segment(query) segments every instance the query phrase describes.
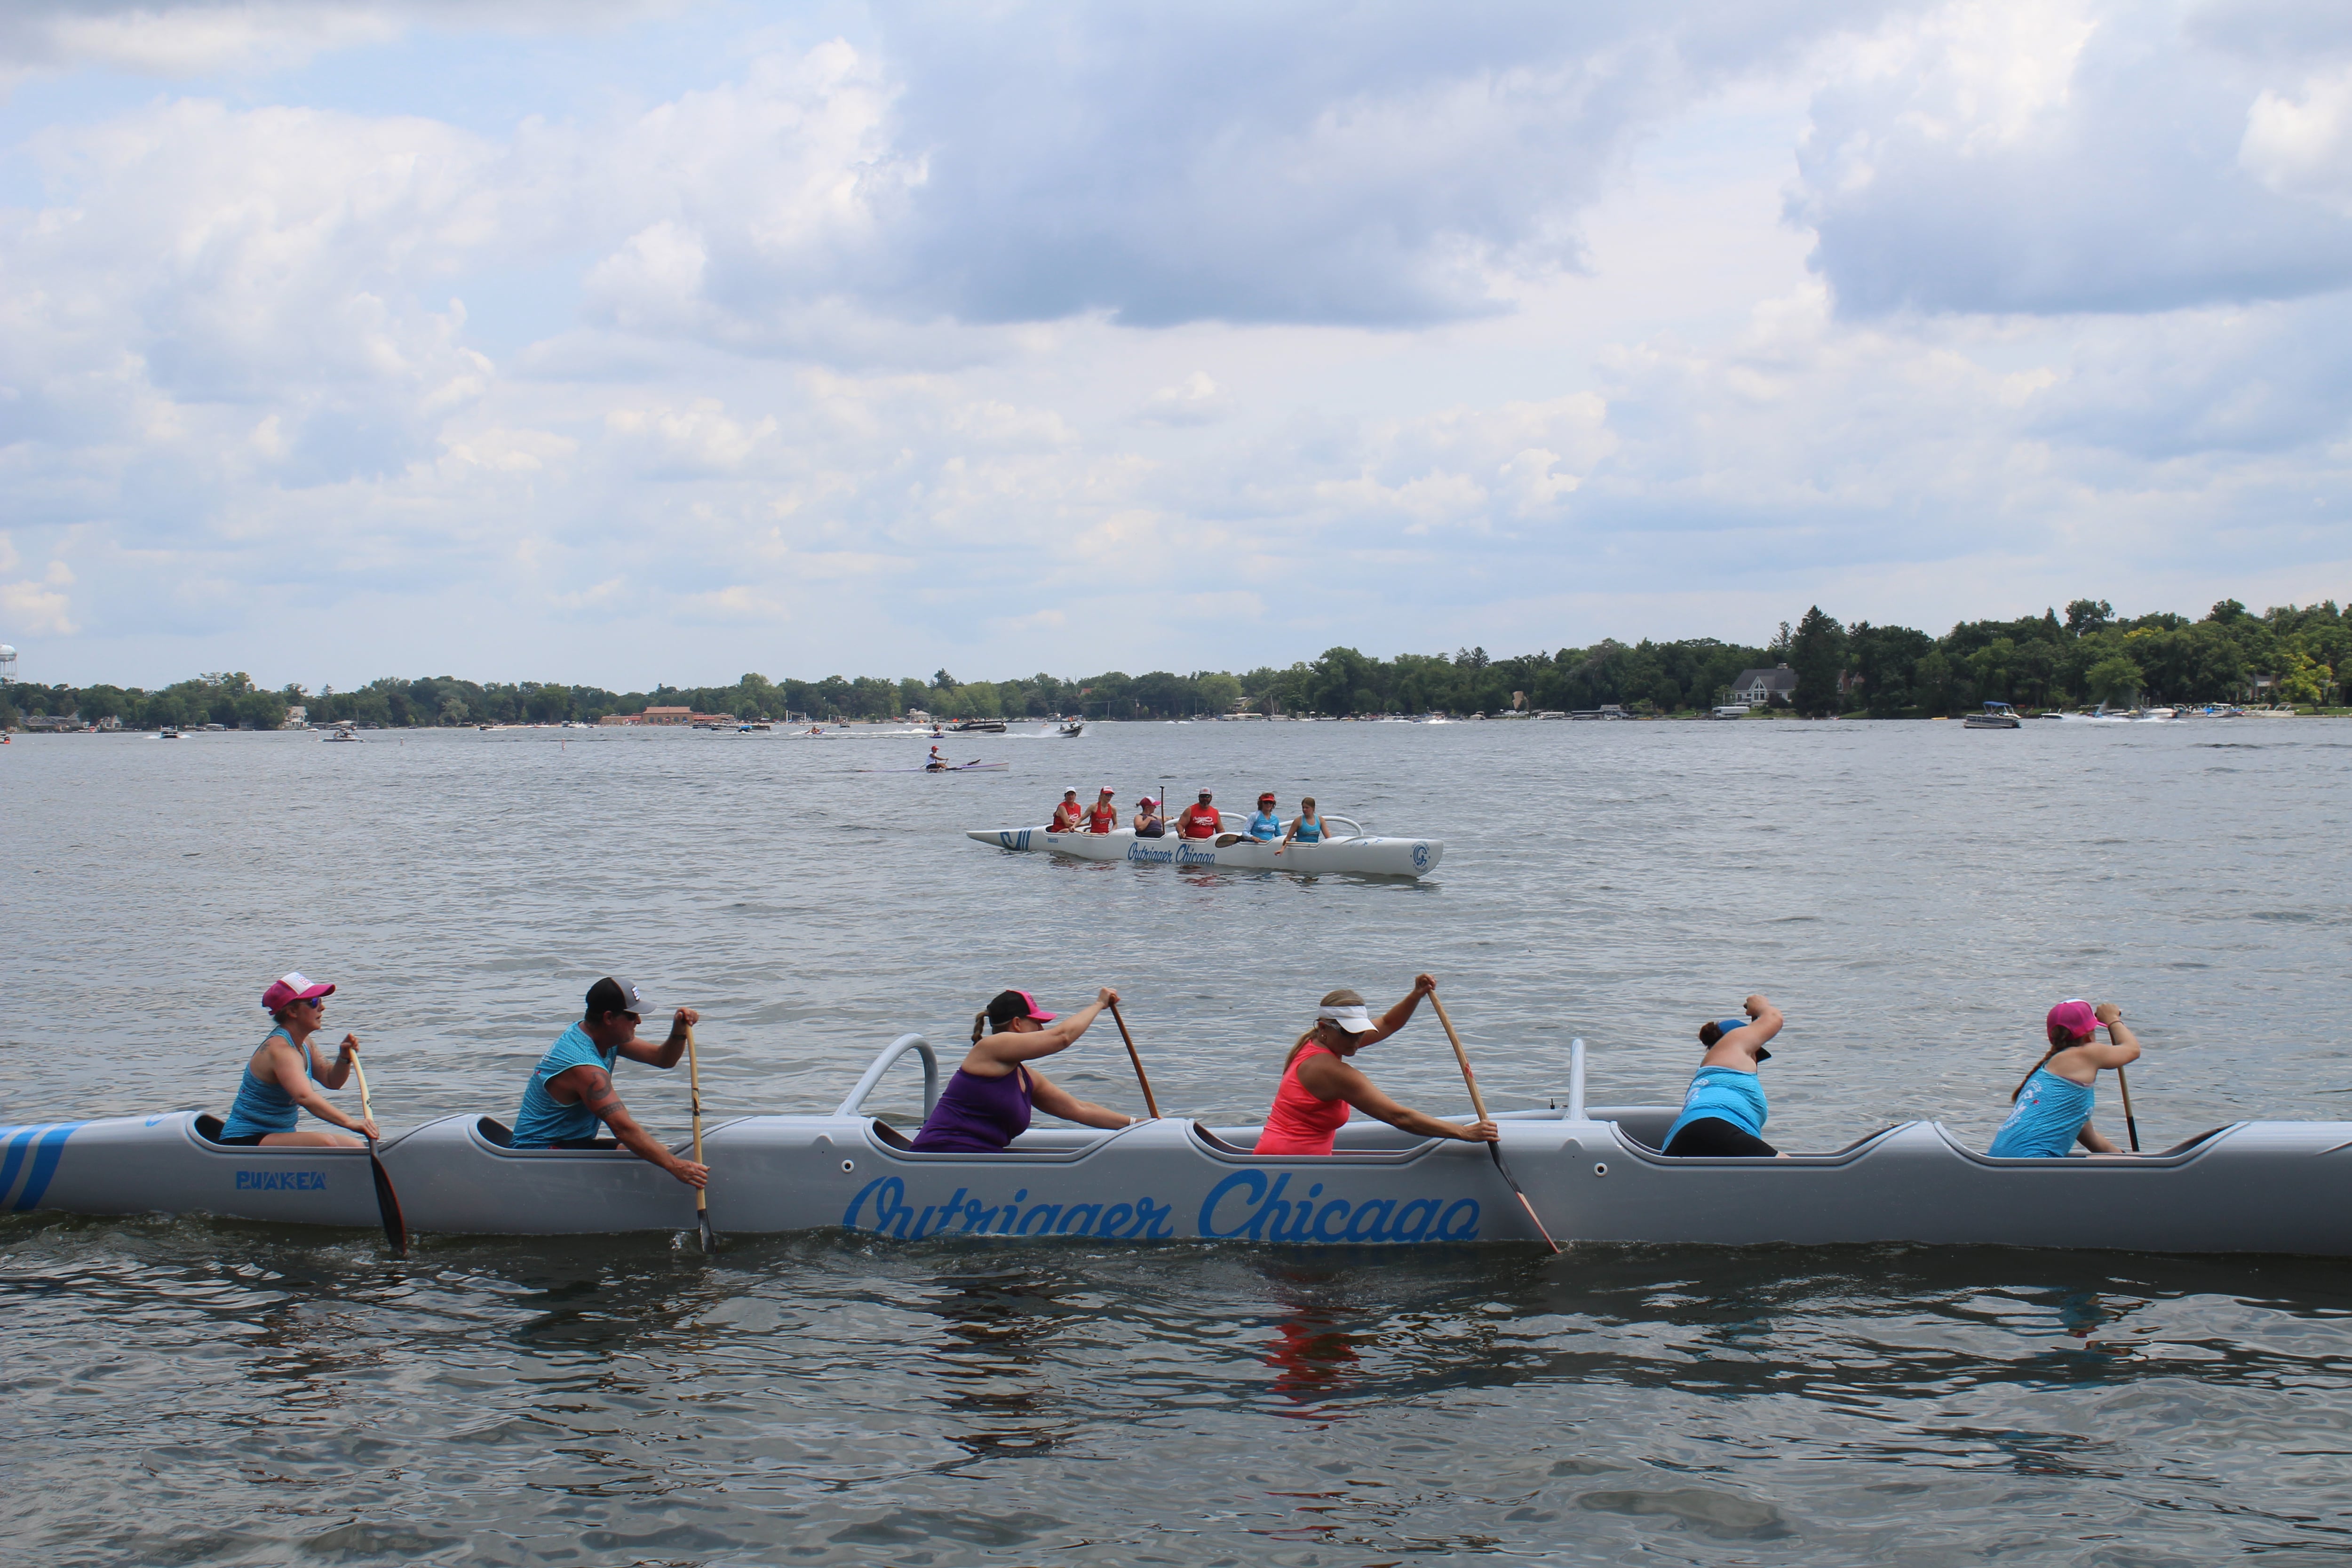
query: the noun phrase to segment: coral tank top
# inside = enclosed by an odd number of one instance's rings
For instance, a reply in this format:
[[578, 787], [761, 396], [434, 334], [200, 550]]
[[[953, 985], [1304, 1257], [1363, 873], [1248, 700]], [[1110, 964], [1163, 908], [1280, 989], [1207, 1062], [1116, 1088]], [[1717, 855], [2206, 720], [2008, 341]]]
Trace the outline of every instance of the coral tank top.
[[1323, 1100], [1310, 1092], [1298, 1080], [1298, 1068], [1313, 1053], [1338, 1055], [1319, 1044], [1310, 1043], [1293, 1059], [1285, 1071], [1254, 1152], [1260, 1154], [1327, 1155], [1332, 1152], [1337, 1131], [1349, 1120], [1350, 1107], [1344, 1100]]

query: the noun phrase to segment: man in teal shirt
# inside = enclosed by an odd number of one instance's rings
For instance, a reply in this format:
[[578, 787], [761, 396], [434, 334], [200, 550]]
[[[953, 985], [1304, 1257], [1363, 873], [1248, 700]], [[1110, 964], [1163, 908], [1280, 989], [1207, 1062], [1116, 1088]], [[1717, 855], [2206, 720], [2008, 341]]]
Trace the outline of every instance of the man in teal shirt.
[[686, 1049], [688, 1031], [699, 1018], [694, 1008], [677, 1008], [667, 1038], [658, 1045], [637, 1038], [636, 1030], [646, 1006], [635, 985], [606, 977], [589, 988], [584, 1017], [566, 1030], [539, 1061], [525, 1089], [513, 1133], [513, 1146], [525, 1149], [599, 1147], [598, 1124], [608, 1127], [618, 1143], [686, 1184], [699, 1188], [708, 1183], [707, 1166], [675, 1156], [635, 1121], [613, 1088], [611, 1074], [620, 1056], [662, 1069], [673, 1068]]

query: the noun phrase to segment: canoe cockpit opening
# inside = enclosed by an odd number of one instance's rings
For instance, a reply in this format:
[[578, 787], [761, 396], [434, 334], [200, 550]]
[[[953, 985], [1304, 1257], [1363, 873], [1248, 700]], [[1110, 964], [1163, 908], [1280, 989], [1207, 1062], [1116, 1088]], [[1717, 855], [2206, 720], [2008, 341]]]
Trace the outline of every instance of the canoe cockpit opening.
[[2208, 1130], [2161, 1152], [2160, 1157], [2168, 1157], [2185, 1153], [2228, 1130], [2230, 1123]]
[[513, 1140], [510, 1129], [492, 1117], [483, 1116], [477, 1120], [477, 1131], [485, 1141], [502, 1148], [513, 1148]]
[[887, 1122], [876, 1117], [870, 1123], [873, 1135], [877, 1141], [891, 1148], [908, 1151], [912, 1146], [911, 1140]]
[[194, 1119], [194, 1130], [199, 1137], [208, 1142], [219, 1143], [225, 1126], [223, 1120], [209, 1113], [198, 1113]]
[[1201, 1143], [1216, 1152], [1231, 1155], [1249, 1155], [1253, 1151], [1228, 1141], [1205, 1124], [1196, 1121], [1192, 1123], [1192, 1133]]

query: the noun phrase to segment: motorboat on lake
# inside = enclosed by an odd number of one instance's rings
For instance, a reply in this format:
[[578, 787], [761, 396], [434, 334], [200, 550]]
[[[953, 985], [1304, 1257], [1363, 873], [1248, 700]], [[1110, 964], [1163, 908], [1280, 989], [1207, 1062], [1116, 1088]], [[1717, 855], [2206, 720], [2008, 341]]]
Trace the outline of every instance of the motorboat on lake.
[[1286, 871], [1308, 875], [1327, 873], [1419, 878], [1435, 869], [1444, 852], [1444, 843], [1437, 839], [1368, 835], [1355, 819], [1323, 812], [1327, 835], [1321, 842], [1284, 844], [1252, 839], [1240, 831], [1246, 820], [1231, 812], [1219, 812], [1224, 830], [1213, 838], [1181, 838], [1172, 832], [1160, 837], [1139, 837], [1129, 827], [1101, 834], [1080, 831], [1056, 832], [1046, 826], [966, 831], [968, 838], [1008, 851], [1045, 851], [1092, 860], [1201, 868]]
[[2021, 721], [2014, 708], [2008, 702], [1987, 700], [1980, 712], [1971, 712], [1964, 716], [1963, 727], [1969, 729], [1997, 729], [2014, 730], [2021, 727]]
[[[2352, 1257], [2352, 1122], [2236, 1121], [2137, 1159], [1995, 1159], [1965, 1146], [1938, 1122], [1902, 1122], [1830, 1151], [1769, 1158], [1666, 1158], [1656, 1147], [1677, 1107], [1586, 1105], [1582, 1041], [1571, 1045], [1566, 1105], [1496, 1113], [1502, 1154], [1544, 1226], [1559, 1241], [1696, 1246], [1905, 1244]], [[706, 1128], [710, 1221], [720, 1233], [841, 1232], [901, 1241], [954, 1238], [1221, 1241], [1318, 1247], [1540, 1244], [1532, 1224], [1484, 1149], [1456, 1141], [1419, 1139], [1366, 1118], [1350, 1121], [1329, 1156], [1257, 1156], [1257, 1127], [1168, 1118], [1111, 1130], [1036, 1126], [1000, 1153], [923, 1153], [864, 1104], [895, 1063], [918, 1058], [927, 1111], [940, 1089], [937, 1052], [911, 1033], [884, 1049], [831, 1113], [746, 1116]], [[378, 1223], [364, 1148], [223, 1146], [213, 1115], [183, 1111], [0, 1129], [0, 1211], [116, 1215], [179, 1214], [358, 1229]], [[411, 1231], [423, 1235], [537, 1235], [692, 1231], [693, 1191], [622, 1149], [519, 1150], [495, 1117], [446, 1115], [377, 1145]]]

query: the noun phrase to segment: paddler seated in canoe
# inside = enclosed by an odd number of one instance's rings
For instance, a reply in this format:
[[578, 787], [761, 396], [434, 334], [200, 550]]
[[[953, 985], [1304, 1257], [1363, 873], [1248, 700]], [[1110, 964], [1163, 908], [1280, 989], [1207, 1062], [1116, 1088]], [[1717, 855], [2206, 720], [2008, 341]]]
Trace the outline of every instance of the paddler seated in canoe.
[[[332, 984], [313, 984], [299, 973], [289, 973], [268, 987], [261, 1003], [277, 1026], [248, 1058], [236, 1098], [216, 1142], [246, 1146], [354, 1146], [381, 1136], [372, 1119], [348, 1117], [327, 1101], [320, 1089], [341, 1089], [352, 1074], [359, 1041], [347, 1033], [332, 1063], [322, 1063], [310, 1038], [322, 1026], [325, 999], [337, 989]], [[298, 1126], [300, 1110], [363, 1136], [355, 1137]]]
[[1293, 818], [1290, 826], [1283, 839], [1282, 848], [1286, 848], [1293, 842], [1313, 845], [1321, 842], [1324, 837], [1324, 828], [1314, 796], [1303, 796], [1298, 815]]
[[929, 748], [929, 758], [925, 765], [926, 771], [948, 771], [950, 765], [941, 754], [939, 746], [935, 744]]
[[[673, 1154], [635, 1122], [614, 1089], [611, 1075], [620, 1056], [664, 1070], [674, 1067], [687, 1049], [688, 1029], [699, 1020], [694, 1008], [677, 1008], [667, 1037], [658, 1045], [635, 1036], [646, 1006], [635, 986], [606, 977], [589, 988], [583, 1018], [568, 1028], [541, 1058], [525, 1088], [512, 1134], [512, 1147], [526, 1149], [624, 1147], [687, 1184], [698, 1187], [707, 1184], [708, 1167]], [[613, 1132], [613, 1141], [597, 1137], [600, 1122]]]
[[1246, 820], [1245, 836], [1257, 842], [1273, 843], [1283, 835], [1283, 824], [1276, 812], [1278, 802], [1274, 792], [1265, 791], [1258, 798], [1256, 811]]
[[1030, 993], [1019, 990], [1002, 991], [974, 1020], [971, 1050], [941, 1092], [911, 1146], [916, 1152], [1000, 1152], [1030, 1126], [1033, 1109], [1062, 1120], [1097, 1128], [1121, 1129], [1140, 1119], [1079, 1100], [1024, 1064], [1065, 1050], [1080, 1037], [1103, 1009], [1118, 1000], [1113, 989], [1102, 988], [1095, 1003], [1062, 1019], [1040, 1008]]
[[1049, 826], [1050, 832], [1076, 832], [1084, 830], [1085, 811], [1078, 800], [1076, 788], [1065, 790], [1064, 797], [1055, 809]]
[[1492, 1121], [1465, 1125], [1436, 1118], [1398, 1104], [1377, 1089], [1349, 1059], [1366, 1047], [1393, 1035], [1409, 1021], [1421, 999], [1434, 993], [1434, 978], [1426, 973], [1417, 975], [1412, 991], [1375, 1023], [1369, 1016], [1362, 996], [1351, 988], [1330, 992], [1319, 1004], [1316, 1024], [1291, 1047], [1274, 1100], [1254, 1151], [1260, 1155], [1330, 1155], [1338, 1130], [1349, 1120], [1351, 1108], [1408, 1132], [1425, 1137], [1493, 1142], [1499, 1135]]
[[1166, 825], [1159, 810], [1159, 803], [1149, 795], [1139, 798], [1138, 810], [1131, 823], [1137, 837], [1158, 837], [1165, 836]]
[[1783, 1015], [1759, 993], [1745, 999], [1746, 1016], [1707, 1023], [1697, 1033], [1706, 1053], [1689, 1085], [1682, 1112], [1668, 1128], [1660, 1148], [1666, 1155], [1680, 1157], [1777, 1157], [1780, 1152], [1760, 1138], [1769, 1111], [1757, 1068], [1772, 1054], [1764, 1047], [1784, 1026]]
[[[2104, 1068], [2120, 1068], [2139, 1058], [2142, 1049], [2115, 1004], [2070, 999], [2053, 1006], [2044, 1022], [2048, 1050], [2012, 1093], [2012, 1110], [1992, 1141], [1987, 1153], [2002, 1158], [2063, 1157], [2077, 1143], [2095, 1156], [2125, 1153], [2091, 1125], [2097, 1073]], [[2109, 1043], [2098, 1044], [2095, 1032], [2102, 1025], [2108, 1030]]]
[[1114, 802], [1115, 791], [1109, 786], [1102, 786], [1097, 803], [1087, 813], [1087, 832], [1106, 836], [1118, 827], [1118, 811]]
[[1212, 792], [1204, 788], [1200, 791], [1197, 802], [1184, 809], [1178, 820], [1179, 836], [1187, 839], [1213, 839], [1222, 829], [1222, 815], [1213, 807]]

